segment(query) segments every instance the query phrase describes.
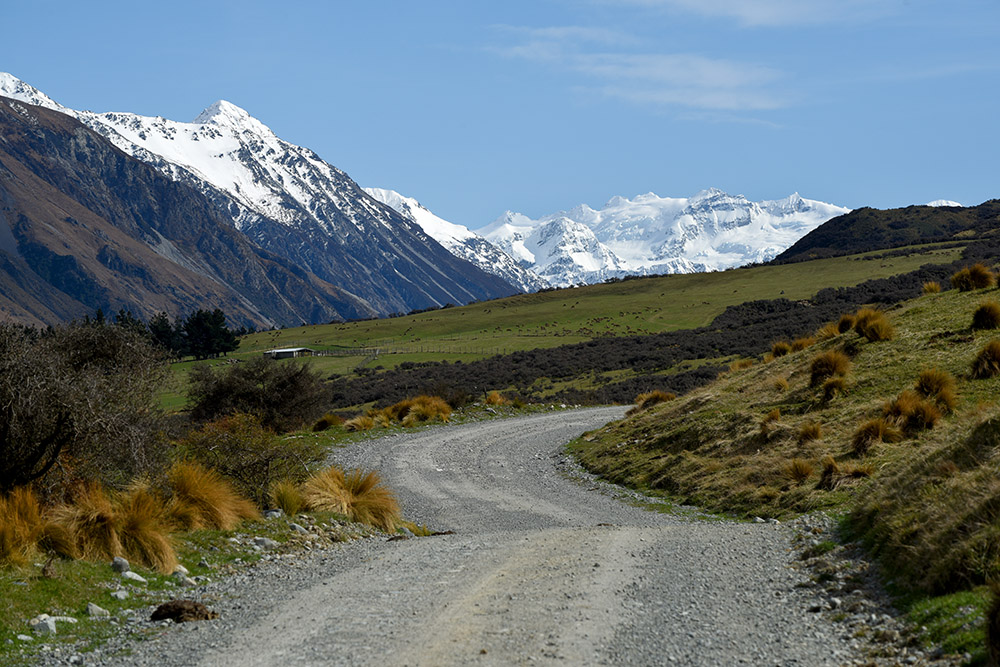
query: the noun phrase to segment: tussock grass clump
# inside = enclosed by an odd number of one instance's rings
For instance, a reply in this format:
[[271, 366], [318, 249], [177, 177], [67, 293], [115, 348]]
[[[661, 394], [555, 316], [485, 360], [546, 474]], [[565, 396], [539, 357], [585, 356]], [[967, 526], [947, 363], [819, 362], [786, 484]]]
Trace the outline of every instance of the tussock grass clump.
[[777, 377], [772, 381], [772, 385], [777, 391], [782, 392], [789, 390], [789, 382], [787, 378], [783, 377]]
[[375, 421], [372, 416], [364, 415], [359, 415], [346, 421], [343, 426], [346, 431], [354, 432], [370, 430], [375, 427]]
[[895, 330], [884, 313], [878, 310], [867, 308], [858, 310], [855, 316], [854, 329], [860, 335], [872, 342], [884, 341], [893, 339], [895, 335]]
[[899, 442], [903, 435], [898, 427], [882, 418], [874, 418], [862, 423], [852, 436], [852, 449], [857, 456], [864, 456], [875, 443], [890, 443]]
[[484, 401], [486, 405], [495, 406], [503, 406], [508, 405], [512, 402], [496, 390], [488, 392]]
[[980, 351], [972, 362], [971, 373], [971, 377], [975, 379], [988, 379], [1000, 374], [1000, 340], [991, 340]]
[[0, 566], [22, 566], [28, 563], [37, 550], [39, 539], [43, 524], [40, 508], [36, 497], [32, 491], [25, 487], [19, 487], [10, 492], [6, 497], [0, 497]]
[[145, 484], [136, 484], [116, 498], [114, 503], [120, 543], [124, 556], [134, 563], [165, 573], [173, 572], [178, 563], [176, 554], [170, 534], [173, 526], [166, 503], [162, 497], [154, 493]]
[[827, 403], [839, 396], [846, 394], [847, 388], [847, 384], [845, 378], [840, 376], [835, 376], [824, 381], [822, 385], [822, 400]]
[[810, 386], [814, 387], [822, 383], [829, 378], [838, 376], [842, 377], [846, 375], [850, 369], [851, 361], [844, 353], [837, 350], [829, 350], [814, 357], [810, 366]]
[[742, 359], [732, 362], [729, 366], [729, 371], [734, 372], [748, 369], [754, 365], [754, 361], [751, 359]]
[[452, 412], [451, 406], [442, 398], [435, 396], [420, 395], [412, 398], [408, 398], [371, 415], [374, 420], [374, 424], [383, 427], [389, 426], [393, 422], [401, 423], [404, 427], [409, 427], [435, 420], [447, 423]]
[[972, 330], [988, 330], [1000, 328], [1000, 304], [995, 301], [986, 301], [979, 305], [979, 307], [974, 311], [971, 326]]
[[842, 333], [839, 329], [837, 322], [829, 322], [816, 331], [815, 338], [820, 341], [829, 340], [836, 337]]
[[939, 407], [946, 411], [953, 411], [957, 403], [957, 383], [954, 377], [946, 371], [934, 368], [921, 371], [915, 386], [916, 391], [921, 395], [936, 402]]
[[814, 337], [808, 336], [797, 338], [791, 343], [791, 351], [795, 352], [803, 350], [815, 344], [816, 340]]
[[942, 415], [935, 405], [913, 390], [905, 390], [896, 398], [886, 403], [883, 407], [883, 414], [886, 419], [894, 421], [901, 428], [905, 434], [912, 435], [920, 431], [933, 428]]
[[776, 408], [767, 413], [760, 423], [760, 432], [762, 436], [767, 437], [770, 433], [772, 425], [780, 421], [781, 417], [780, 409]]
[[369, 524], [390, 532], [400, 525], [401, 519], [400, 509], [393, 493], [383, 485], [377, 473], [373, 471], [366, 473], [358, 469], [346, 474], [336, 466], [332, 466], [315, 474], [306, 481], [303, 487], [303, 495], [307, 505], [310, 509], [336, 512], [348, 516], [351, 520]]
[[792, 350], [792, 345], [786, 341], [775, 341], [771, 347], [771, 353], [774, 358], [777, 358], [789, 354]]
[[805, 459], [795, 458], [786, 465], [783, 470], [784, 474], [796, 484], [802, 484], [811, 477], [814, 471], [813, 465]]
[[89, 560], [108, 560], [123, 553], [118, 519], [111, 499], [104, 489], [95, 483], [87, 483], [78, 487], [72, 492], [70, 504], [61, 505], [53, 510], [52, 515], [53, 520], [63, 526], [76, 540], [76, 550], [80, 557]]
[[852, 314], [842, 314], [836, 324], [839, 333], [846, 333], [854, 328], [855, 324], [855, 316]]
[[331, 412], [326, 414], [322, 417], [313, 425], [312, 430], [314, 432], [322, 432], [332, 427], [341, 426], [344, 424], [345, 420], [342, 416]]
[[832, 490], [836, 485], [837, 477], [840, 473], [840, 468], [835, 459], [831, 456], [827, 455], [821, 461], [822, 470], [819, 481], [816, 488], [827, 490]]
[[822, 439], [822, 425], [818, 422], [812, 421], [802, 424], [798, 433], [798, 443], [803, 444]]
[[925, 281], [922, 286], [922, 294], [936, 294], [941, 292], [942, 288], [939, 282], [935, 281]]
[[297, 484], [293, 481], [288, 479], [284, 479], [273, 484], [270, 490], [270, 498], [273, 506], [279, 508], [287, 516], [293, 516], [299, 513], [305, 506], [305, 499], [301, 490]]
[[251, 502], [238, 494], [230, 483], [218, 473], [194, 462], [178, 462], [168, 472], [168, 482], [172, 495], [168, 508], [169, 516], [180, 529], [192, 529], [213, 528], [232, 531], [243, 519], [256, 518], [259, 514]]
[[981, 263], [977, 263], [969, 267], [964, 268], [958, 271], [951, 276], [950, 281], [952, 286], [960, 291], [971, 291], [977, 289], [984, 289], [995, 285], [996, 278], [990, 269]]
[[630, 416], [646, 410], [656, 405], [674, 400], [677, 394], [660, 390], [654, 390], [652, 391], [643, 393], [638, 395], [635, 400], [635, 404], [626, 414]]

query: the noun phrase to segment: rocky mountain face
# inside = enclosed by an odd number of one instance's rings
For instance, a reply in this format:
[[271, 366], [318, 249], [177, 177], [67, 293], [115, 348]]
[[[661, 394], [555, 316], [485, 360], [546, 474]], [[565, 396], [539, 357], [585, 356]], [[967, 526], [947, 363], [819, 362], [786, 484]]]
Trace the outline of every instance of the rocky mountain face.
[[126, 153], [150, 165], [173, 180], [190, 185], [203, 194], [235, 229], [260, 247], [311, 274], [364, 300], [380, 315], [509, 295], [517, 291], [503, 279], [485, 272], [447, 251], [412, 221], [366, 194], [352, 179], [308, 149], [285, 142], [241, 108], [224, 101], [215, 102], [191, 123], [125, 113], [98, 113], [67, 109], [13, 76], [0, 74], [0, 93], [72, 115]]
[[549, 283], [516, 262], [513, 258], [479, 235], [471, 231], [467, 227], [444, 220], [419, 203], [416, 199], [404, 196], [392, 190], [376, 188], [365, 188], [366, 192], [375, 199], [389, 206], [405, 217], [417, 224], [429, 235], [454, 254], [472, 263], [484, 271], [495, 275], [523, 292], [533, 292], [550, 286]]
[[0, 97], [0, 310], [8, 320], [49, 325], [101, 309], [112, 312], [124, 307], [145, 318], [161, 311], [185, 313], [198, 308], [222, 308], [234, 322], [264, 326], [371, 316], [377, 312], [366, 301], [308, 273], [286, 259], [258, 247], [235, 229], [205, 197], [185, 184], [175, 182], [117, 149], [102, 137], [66, 114]]
[[663, 198], [651, 193], [632, 198], [614, 197], [599, 211], [583, 205], [534, 220], [510, 211], [477, 232], [552, 284], [560, 286], [595, 282], [632, 275], [709, 271], [768, 261], [813, 229], [833, 217], [847, 213], [849, 209], [803, 198], [796, 194], [777, 201], [751, 202], [741, 195], [733, 196], [713, 188], [690, 198]]

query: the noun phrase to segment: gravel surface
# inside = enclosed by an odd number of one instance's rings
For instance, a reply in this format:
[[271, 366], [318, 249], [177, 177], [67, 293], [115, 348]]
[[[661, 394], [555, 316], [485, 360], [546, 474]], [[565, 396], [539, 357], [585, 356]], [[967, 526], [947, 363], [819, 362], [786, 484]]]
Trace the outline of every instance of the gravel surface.
[[[334, 460], [347, 467], [375, 468], [398, 494], [407, 518], [455, 534], [389, 541], [383, 536], [263, 562], [239, 574], [192, 591], [221, 615], [218, 620], [171, 625], [136, 619], [133, 625], [146, 628], [149, 639], [138, 643], [117, 639], [98, 654], [83, 654], [87, 663], [141, 665], [491, 665], [530, 664], [597, 665], [840, 665], [859, 659], [861, 649], [847, 631], [819, 612], [817, 592], [809, 587], [809, 571], [797, 566], [791, 528], [771, 523], [738, 523], [700, 517], [695, 513], [657, 513], [624, 501], [606, 485], [569, 471], [573, 466], [560, 451], [565, 442], [622, 415], [625, 408], [600, 408], [429, 429], [354, 445], [334, 453]], [[132, 652], [123, 658], [107, 657], [124, 646]]]

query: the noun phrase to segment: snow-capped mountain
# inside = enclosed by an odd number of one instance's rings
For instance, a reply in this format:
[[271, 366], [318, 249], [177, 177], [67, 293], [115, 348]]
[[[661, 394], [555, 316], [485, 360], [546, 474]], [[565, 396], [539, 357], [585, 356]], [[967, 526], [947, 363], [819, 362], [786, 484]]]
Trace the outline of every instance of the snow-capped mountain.
[[820, 224], [850, 209], [802, 198], [796, 193], [782, 200], [751, 202], [741, 195], [734, 196], [711, 188], [690, 198], [665, 198], [649, 193], [632, 198], [614, 197], [599, 211], [585, 205], [534, 220], [510, 211], [477, 232], [553, 284], [559, 286], [599, 282], [609, 278], [636, 275], [709, 271], [768, 261]]
[[405, 217], [418, 224], [424, 231], [452, 253], [474, 264], [486, 272], [494, 274], [524, 292], [532, 292], [550, 286], [545, 280], [520, 265], [508, 254], [466, 227], [444, 220], [419, 203], [416, 199], [404, 196], [392, 190], [366, 187], [365, 191], [373, 198], [389, 206]]
[[963, 207], [963, 204], [953, 200], [940, 199], [932, 201], [925, 204], [925, 206], [934, 207]]
[[451, 254], [412, 221], [365, 194], [353, 180], [309, 149], [285, 142], [246, 111], [226, 101], [215, 102], [190, 123], [118, 112], [100, 113], [68, 109], [10, 74], [0, 74], [0, 95], [51, 108], [74, 117], [102, 135], [126, 153], [156, 168], [173, 179], [196, 187], [231, 218], [235, 227], [257, 244], [329, 282], [364, 298], [382, 314], [504, 296], [516, 292], [511, 285]]

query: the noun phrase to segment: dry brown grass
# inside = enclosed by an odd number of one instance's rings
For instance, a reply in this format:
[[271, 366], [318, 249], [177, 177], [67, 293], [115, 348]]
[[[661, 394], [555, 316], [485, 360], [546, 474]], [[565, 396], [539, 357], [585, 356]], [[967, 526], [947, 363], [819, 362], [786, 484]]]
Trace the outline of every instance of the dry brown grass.
[[852, 449], [856, 455], [861, 456], [866, 455], [874, 444], [883, 442], [887, 443], [898, 442], [902, 439], [903, 435], [898, 427], [882, 418], [868, 419], [861, 424], [852, 436]]
[[798, 458], [794, 458], [783, 469], [784, 474], [796, 484], [801, 485], [811, 477], [814, 471], [813, 465], [805, 459]]
[[980, 304], [973, 314], [971, 326], [972, 330], [990, 330], [1000, 328], [1000, 304], [995, 301], [987, 301]]
[[824, 325], [816, 331], [815, 338], [820, 341], [829, 340], [836, 337], [842, 333], [839, 329], [838, 324], [834, 322], [831, 322]]
[[847, 388], [847, 383], [844, 377], [834, 376], [824, 381], [822, 385], [822, 400], [827, 403], [839, 396], [846, 394]]
[[908, 435], [913, 435], [920, 431], [933, 428], [941, 417], [941, 413], [934, 404], [913, 390], [905, 390], [896, 398], [886, 403], [883, 407], [883, 415], [888, 420], [892, 420]]
[[852, 314], [842, 314], [840, 317], [836, 325], [840, 334], [853, 330], [855, 323], [855, 316]]
[[131, 562], [164, 573], [173, 572], [178, 562], [171, 537], [172, 523], [167, 506], [162, 497], [154, 493], [145, 484], [136, 484], [115, 498], [114, 503], [118, 533], [123, 555]]
[[980, 262], [973, 265], [962, 269], [953, 274], [950, 279], [952, 286], [960, 291], [971, 291], [977, 289], [984, 289], [993, 286], [996, 280], [994, 275], [990, 269]]
[[286, 516], [293, 516], [299, 513], [305, 506], [305, 500], [302, 491], [294, 481], [286, 479], [279, 481], [272, 485], [270, 492], [270, 497], [274, 507], [280, 508]]
[[939, 282], [935, 281], [928, 281], [923, 283], [922, 288], [922, 294], [936, 294], [941, 292], [942, 288]]
[[845, 353], [835, 350], [829, 350], [814, 357], [811, 363], [810, 370], [810, 386], [817, 386], [829, 378], [837, 376], [843, 377], [849, 372], [851, 364], [850, 360]]
[[61, 525], [76, 538], [77, 551], [80, 557], [89, 560], [107, 560], [120, 555], [123, 551], [115, 509], [111, 499], [104, 489], [95, 483], [89, 483], [80, 486], [73, 490], [70, 504], [62, 505], [53, 510], [52, 517], [55, 522]]
[[935, 401], [940, 408], [948, 412], [953, 411], [957, 403], [957, 381], [949, 372], [933, 368], [921, 371], [916, 384], [915, 388], [918, 393], [927, 398]]
[[417, 396], [414, 400], [408, 411], [401, 421], [405, 428], [432, 421], [448, 422], [453, 409], [444, 399], [434, 396]]
[[810, 421], [801, 425], [798, 434], [798, 441], [800, 445], [815, 441], [822, 439], [822, 427], [820, 423], [815, 421]]
[[36, 496], [27, 487], [13, 489], [6, 497], [0, 497], [0, 566], [24, 566], [36, 552], [43, 523], [41, 512]]
[[486, 405], [497, 406], [503, 406], [508, 405], [512, 402], [496, 390], [488, 392], [484, 401]]
[[750, 359], [741, 359], [730, 363], [729, 368], [730, 372], [735, 372], [743, 370], [750, 368], [754, 365], [754, 360]]
[[895, 330], [884, 313], [878, 310], [867, 308], [861, 308], [855, 315], [854, 330], [862, 336], [872, 342], [892, 340], [895, 336]]
[[341, 426], [344, 424], [345, 420], [343, 417], [335, 413], [330, 412], [321, 417], [314, 425], [312, 429], [315, 432], [319, 432], [324, 431], [332, 427]]
[[168, 472], [168, 482], [172, 495], [167, 509], [171, 519], [179, 528], [186, 529], [215, 528], [225, 530], [232, 530], [244, 519], [256, 518], [259, 512], [250, 501], [240, 496], [229, 482], [216, 472], [193, 462], [178, 462]]
[[767, 437], [770, 433], [772, 425], [780, 421], [781, 415], [780, 409], [776, 408], [767, 413], [760, 423], [760, 432], [762, 436]]
[[1000, 340], [991, 340], [980, 351], [972, 363], [971, 372], [971, 377], [975, 379], [985, 379], [993, 377], [1000, 374]]
[[626, 414], [630, 416], [646, 410], [656, 405], [674, 400], [677, 394], [660, 390], [654, 390], [652, 391], [643, 393], [638, 395], [635, 400], [635, 404]]
[[788, 391], [789, 387], [789, 382], [787, 378], [783, 377], [776, 377], [772, 382], [773, 388], [780, 392]]
[[791, 351], [794, 352], [800, 351], [808, 348], [815, 344], [816, 338], [809, 336], [797, 338], [791, 343]]
[[831, 490], [836, 487], [838, 477], [840, 473], [840, 468], [835, 459], [831, 456], [827, 455], [821, 461], [822, 470], [819, 481], [816, 488], [827, 490]]
[[352, 432], [369, 430], [375, 427], [375, 421], [371, 416], [365, 415], [359, 415], [346, 421], [343, 426], [346, 431], [350, 431]]
[[315, 474], [306, 481], [303, 488], [303, 494], [307, 505], [310, 509], [331, 511], [346, 515], [352, 520], [369, 524], [391, 532], [399, 525], [401, 520], [400, 509], [393, 493], [383, 485], [377, 473], [373, 471], [366, 473], [360, 470], [355, 470], [345, 474], [339, 467], [333, 466]]
[[791, 344], [783, 340], [772, 343], [771, 350], [771, 355], [776, 358], [789, 354], [792, 350]]

